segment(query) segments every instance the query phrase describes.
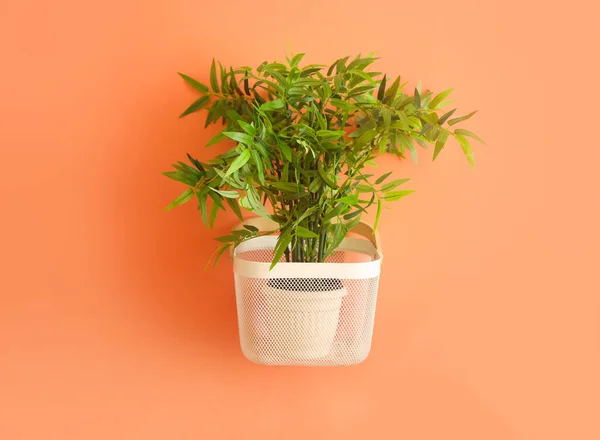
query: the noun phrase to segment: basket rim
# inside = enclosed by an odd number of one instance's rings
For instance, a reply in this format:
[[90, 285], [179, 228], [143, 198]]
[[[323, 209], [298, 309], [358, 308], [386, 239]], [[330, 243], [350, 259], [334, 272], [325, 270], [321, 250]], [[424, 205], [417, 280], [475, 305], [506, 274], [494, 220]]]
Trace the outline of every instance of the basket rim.
[[271, 262], [258, 262], [241, 259], [239, 253], [255, 250], [274, 249], [277, 240], [277, 236], [263, 236], [251, 239], [239, 245], [233, 252], [234, 266], [234, 274], [236, 275], [254, 278], [322, 278], [359, 279], [374, 278], [380, 275], [381, 262], [383, 257], [377, 248], [370, 241], [356, 238], [345, 238], [337, 249], [341, 251], [352, 251], [372, 256], [373, 260], [365, 262], [340, 263], [332, 262], [307, 263], [301, 262], [280, 262], [271, 270]]

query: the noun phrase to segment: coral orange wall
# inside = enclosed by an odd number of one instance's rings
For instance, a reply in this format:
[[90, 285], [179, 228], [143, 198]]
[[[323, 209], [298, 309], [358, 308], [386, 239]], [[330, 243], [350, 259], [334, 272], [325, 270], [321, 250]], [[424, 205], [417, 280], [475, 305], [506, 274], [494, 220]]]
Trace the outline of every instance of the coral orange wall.
[[[428, 2], [372, 1], [124, 1], [3, 1], [0, 11], [1, 262], [0, 297], [0, 440], [100, 439], [394, 439], [427, 440], [600, 439], [600, 285], [598, 281], [600, 238], [599, 120], [599, 12], [595, 2], [432, 0]], [[227, 64], [257, 64], [266, 59], [283, 58], [288, 48], [309, 53], [308, 61], [324, 63], [342, 55], [377, 51], [380, 69], [437, 90], [453, 86], [460, 110], [480, 109], [470, 126], [490, 143], [476, 148], [477, 169], [471, 171], [456, 145], [450, 145], [433, 165], [423, 153], [420, 167], [386, 158], [379, 167], [411, 178], [416, 194], [396, 204], [380, 222], [386, 252], [372, 354], [364, 364], [351, 368], [264, 368], [245, 361], [239, 349], [230, 262], [223, 261], [214, 272], [201, 269], [213, 247], [211, 237], [224, 232], [234, 219], [226, 218], [216, 231], [205, 232], [193, 205], [166, 214], [160, 211], [182, 188], [158, 174], [189, 150], [205, 158], [214, 153], [201, 147], [214, 131], [203, 131], [201, 118], [176, 119], [195, 96], [176, 74], [179, 70], [205, 79], [213, 55]]]

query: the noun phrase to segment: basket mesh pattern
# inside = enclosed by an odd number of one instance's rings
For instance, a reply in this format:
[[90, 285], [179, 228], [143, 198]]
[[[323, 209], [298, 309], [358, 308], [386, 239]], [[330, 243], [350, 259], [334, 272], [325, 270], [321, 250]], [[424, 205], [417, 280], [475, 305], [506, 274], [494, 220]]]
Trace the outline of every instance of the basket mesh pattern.
[[[372, 260], [372, 256], [358, 252], [340, 251], [333, 254], [324, 264], [331, 263], [331, 278], [256, 278], [235, 274], [235, 282], [241, 349], [248, 359], [260, 364], [273, 365], [336, 366], [357, 364], [365, 359], [370, 351], [379, 277], [356, 279], [336, 277], [335, 263], [358, 263]], [[273, 256], [273, 249], [255, 249], [238, 254], [236, 258], [263, 263], [270, 262]]]

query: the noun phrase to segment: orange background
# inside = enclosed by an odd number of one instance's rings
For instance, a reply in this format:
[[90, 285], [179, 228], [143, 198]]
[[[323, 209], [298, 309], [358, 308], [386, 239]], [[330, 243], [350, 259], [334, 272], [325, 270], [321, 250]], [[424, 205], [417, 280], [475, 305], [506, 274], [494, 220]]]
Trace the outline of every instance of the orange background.
[[[600, 17], [595, 2], [435, 0], [427, 2], [341, 1], [255, 2], [181, 0], [133, 2], [109, 0], [103, 2], [12, 0], [0, 6], [1, 243], [0, 320], [0, 439], [407, 439], [411, 440], [600, 439], [600, 262], [599, 28]], [[398, 177], [411, 177], [416, 194], [397, 203], [381, 220], [385, 254], [372, 353], [366, 362], [353, 368], [265, 368], [244, 360], [238, 345], [231, 263], [224, 261], [214, 271], [201, 270], [214, 245], [210, 239], [230, 227], [234, 218], [224, 216], [216, 231], [205, 232], [193, 204], [166, 214], [160, 211], [183, 187], [158, 174], [189, 151], [205, 159], [216, 152], [201, 147], [215, 130], [202, 130], [203, 117], [176, 118], [196, 96], [175, 73], [181, 71], [205, 80], [213, 55], [228, 65], [256, 65], [264, 60], [282, 59], [289, 49], [308, 53], [307, 62], [329, 62], [342, 55], [374, 51], [382, 57], [378, 68], [438, 91], [453, 86], [460, 111], [481, 110], [466, 127], [478, 132], [490, 145], [476, 147], [477, 170], [471, 170], [457, 145], [449, 145], [434, 164], [423, 153], [421, 166], [386, 158], [379, 170], [394, 169]]]

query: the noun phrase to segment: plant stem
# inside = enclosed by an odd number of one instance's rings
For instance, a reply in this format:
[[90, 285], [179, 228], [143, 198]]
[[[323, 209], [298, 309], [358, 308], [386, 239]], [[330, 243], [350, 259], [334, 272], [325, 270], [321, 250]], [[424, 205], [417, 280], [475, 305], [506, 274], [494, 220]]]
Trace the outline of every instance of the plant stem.
[[321, 232], [320, 235], [319, 242], [318, 261], [319, 262], [323, 262], [324, 258], [325, 246], [326, 236], [326, 232]]

